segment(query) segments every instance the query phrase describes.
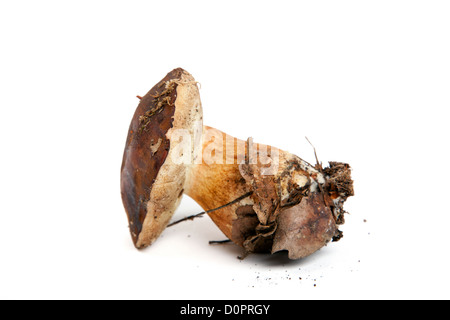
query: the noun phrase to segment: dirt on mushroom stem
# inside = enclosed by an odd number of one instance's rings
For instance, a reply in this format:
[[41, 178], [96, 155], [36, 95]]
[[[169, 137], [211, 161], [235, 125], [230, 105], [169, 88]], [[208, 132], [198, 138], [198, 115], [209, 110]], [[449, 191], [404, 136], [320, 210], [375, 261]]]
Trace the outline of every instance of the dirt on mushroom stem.
[[[324, 169], [316, 167], [324, 177], [324, 183], [317, 182], [317, 175], [311, 175], [302, 170], [295, 160], [286, 166], [286, 170], [277, 177], [267, 177], [260, 179], [255, 170], [241, 170], [248, 183], [253, 187], [254, 206], [245, 210], [245, 216], [237, 211], [238, 218], [233, 222], [233, 227], [239, 230], [245, 239], [241, 244], [247, 253], [260, 252], [267, 252], [288, 251], [290, 258], [297, 259], [308, 255], [324, 246], [330, 241], [338, 241], [343, 237], [343, 233], [336, 227], [344, 223], [344, 213], [343, 204], [348, 197], [353, 195], [353, 184], [350, 173], [350, 165], [331, 161], [330, 166]], [[279, 190], [283, 188], [280, 186], [284, 178], [290, 179], [296, 171], [307, 175], [310, 182], [301, 188], [297, 185], [289, 185], [288, 190], [288, 195], [284, 205]], [[319, 186], [312, 191], [311, 184], [315, 182]], [[249, 225], [249, 219], [254, 221]]]

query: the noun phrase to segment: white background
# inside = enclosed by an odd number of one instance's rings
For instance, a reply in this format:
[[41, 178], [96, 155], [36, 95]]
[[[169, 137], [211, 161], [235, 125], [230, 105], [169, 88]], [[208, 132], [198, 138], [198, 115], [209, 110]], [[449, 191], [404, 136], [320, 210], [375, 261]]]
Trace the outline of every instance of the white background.
[[[0, 165], [0, 299], [416, 299], [450, 299], [448, 231], [450, 220], [448, 200], [449, 174], [450, 40], [450, 3], [444, 1], [54, 1], [0, 1]], [[225, 239], [208, 217], [167, 229], [153, 246], [140, 252], [133, 247], [120, 197], [120, 168], [128, 127], [138, 102], [136, 95], [143, 95], [173, 68], [185, 68], [200, 82], [205, 123], [240, 138], [275, 145], [314, 163], [314, 155], [305, 135], [314, 143], [321, 161], [336, 160], [352, 164], [356, 195], [348, 200], [344, 238], [301, 261], [289, 261], [285, 255], [253, 255], [242, 261], [235, 258], [243, 252], [233, 245], [210, 246], [207, 241]], [[185, 196], [175, 218], [200, 212], [201, 208]]]

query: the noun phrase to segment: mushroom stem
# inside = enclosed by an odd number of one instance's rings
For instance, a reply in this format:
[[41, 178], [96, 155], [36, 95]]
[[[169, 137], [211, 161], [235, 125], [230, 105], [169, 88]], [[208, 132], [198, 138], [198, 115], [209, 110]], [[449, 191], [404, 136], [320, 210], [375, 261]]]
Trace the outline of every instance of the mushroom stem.
[[[281, 232], [276, 232], [279, 224], [286, 220], [304, 220], [315, 224], [313, 233], [319, 235], [309, 243], [307, 252], [296, 253], [292, 248], [292, 258], [298, 258], [299, 254], [305, 254], [319, 249], [339, 233], [336, 225], [341, 221], [337, 218], [343, 214], [342, 203], [332, 201], [338, 198], [330, 188], [329, 178], [319, 164], [314, 166], [294, 155], [282, 150], [262, 144], [253, 144], [251, 138], [247, 142], [235, 138], [213, 128], [204, 126], [202, 137], [202, 163], [189, 166], [184, 192], [198, 203], [227, 237], [250, 252], [273, 251], [275, 238], [286, 242]], [[248, 193], [252, 193], [251, 197], [246, 197], [222, 208], [216, 209]], [[283, 212], [299, 211], [300, 207], [302, 212], [298, 212], [293, 217]], [[276, 251], [290, 250], [282, 246], [276, 246]], [[313, 205], [321, 207], [318, 213], [313, 210]], [[315, 199], [316, 204], [306, 203], [308, 199]], [[296, 231], [306, 227], [300, 222]], [[341, 195], [343, 199], [349, 196], [348, 192]], [[305, 203], [300, 206], [303, 199]], [[303, 243], [303, 248], [308, 247]]]
[[234, 204], [239, 202], [244, 199], [252, 195], [253, 191], [248, 193], [236, 199], [231, 202], [217, 208], [211, 209], [197, 214], [191, 215], [182, 219], [176, 221], [169, 224], [168, 227], [170, 227], [175, 225], [184, 221], [193, 220], [196, 218], [202, 217], [203, 215], [212, 213], [213, 212]]

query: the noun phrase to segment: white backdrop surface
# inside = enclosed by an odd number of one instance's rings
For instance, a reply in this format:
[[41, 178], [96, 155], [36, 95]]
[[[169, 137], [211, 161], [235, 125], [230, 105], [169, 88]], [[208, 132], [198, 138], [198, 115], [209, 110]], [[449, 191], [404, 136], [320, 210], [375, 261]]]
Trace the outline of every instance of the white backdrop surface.
[[[449, 171], [446, 167], [449, 159], [450, 55], [450, 4], [445, 1], [175, 1], [42, 1], [0, 1], [0, 165], [0, 299], [419, 299], [450, 298], [448, 234], [450, 211], [448, 204]], [[285, 255], [252, 255], [239, 262], [240, 249], [232, 245], [210, 246], [207, 241], [225, 239], [208, 217], [167, 229], [152, 247], [138, 252], [132, 245], [120, 196], [119, 173], [128, 126], [138, 102], [135, 95], [142, 95], [175, 67], [186, 68], [200, 83], [205, 123], [242, 139], [252, 136], [255, 141], [280, 147], [314, 163], [314, 155], [305, 135], [314, 143], [321, 161], [343, 161], [352, 165], [356, 196], [348, 200], [344, 238], [301, 261], [289, 261]], [[198, 205], [185, 196], [174, 219], [202, 211]]]

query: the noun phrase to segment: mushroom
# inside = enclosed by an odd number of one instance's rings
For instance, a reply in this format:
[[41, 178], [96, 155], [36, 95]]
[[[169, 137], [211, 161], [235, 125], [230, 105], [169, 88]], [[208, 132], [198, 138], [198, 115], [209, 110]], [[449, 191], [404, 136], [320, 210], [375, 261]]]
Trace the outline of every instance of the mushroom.
[[203, 126], [202, 107], [196, 80], [187, 72], [180, 68], [172, 71], [149, 91], [140, 101], [131, 123], [126, 144], [121, 171], [121, 190], [124, 206], [128, 216], [130, 232], [136, 248], [143, 248], [151, 245], [168, 225], [184, 193], [190, 196], [203, 208], [228, 239], [245, 249], [246, 253], [288, 251], [291, 260], [306, 257], [324, 246], [331, 240], [337, 241], [343, 236], [337, 226], [345, 222], [343, 204], [348, 197], [353, 195], [353, 184], [350, 174], [350, 165], [332, 161], [326, 169], [319, 164], [314, 166], [292, 154], [274, 147], [256, 143], [250, 138], [246, 141], [237, 139], [211, 127]]

